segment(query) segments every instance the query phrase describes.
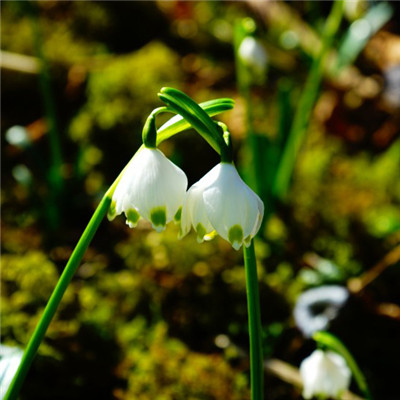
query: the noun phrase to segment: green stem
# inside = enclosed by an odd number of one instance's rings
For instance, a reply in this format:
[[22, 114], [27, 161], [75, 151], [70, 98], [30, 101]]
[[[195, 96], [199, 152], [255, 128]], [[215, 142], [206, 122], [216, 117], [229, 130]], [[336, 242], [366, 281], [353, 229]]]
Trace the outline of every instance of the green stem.
[[246, 289], [247, 295], [248, 317], [250, 348], [250, 364], [251, 386], [251, 400], [263, 400], [263, 357], [261, 335], [261, 322], [258, 284], [256, 260], [253, 240], [248, 248], [243, 246], [244, 261], [246, 274]]
[[18, 369], [4, 399], [5, 400], [15, 400], [17, 397], [23, 382], [36, 354], [41, 342], [63, 296], [68, 286], [82, 259], [84, 254], [107, 211], [110, 205], [112, 194], [118, 180], [117, 180], [104, 196], [94, 213], [76, 246], [48, 302], [41, 318], [26, 348], [22, 359]]
[[171, 111], [166, 107], [159, 107], [152, 111], [145, 123], [142, 133], [142, 138], [144, 146], [148, 148], [157, 148], [157, 133], [156, 120], [156, 116], [161, 113]]
[[338, 338], [331, 334], [323, 331], [318, 332], [314, 333], [313, 338], [317, 343], [326, 347], [341, 355], [346, 361], [350, 369], [359, 388], [364, 395], [367, 400], [372, 400], [372, 397], [368, 387], [366, 379], [364, 375], [356, 362], [354, 358], [346, 347]]

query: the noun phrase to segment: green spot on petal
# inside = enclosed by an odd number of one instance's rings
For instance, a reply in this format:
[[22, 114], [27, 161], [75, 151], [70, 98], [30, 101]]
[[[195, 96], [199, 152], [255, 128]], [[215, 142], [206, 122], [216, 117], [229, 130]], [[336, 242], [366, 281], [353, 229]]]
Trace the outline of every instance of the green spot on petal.
[[165, 228], [166, 222], [166, 208], [164, 207], [158, 207], [153, 209], [150, 213], [150, 220], [152, 224], [154, 229], [159, 232], [160, 232]]
[[182, 211], [182, 207], [179, 207], [179, 208], [175, 214], [174, 217], [174, 221], [175, 223], [179, 223], [181, 220]]
[[197, 233], [197, 240], [198, 242], [202, 242], [204, 240], [204, 236], [208, 233], [207, 232], [204, 226], [200, 223], [199, 222], [195, 228], [195, 229]]
[[109, 207], [107, 215], [108, 220], [110, 220], [110, 221], [114, 219], [116, 215], [116, 202], [114, 201], [112, 201]]
[[136, 209], [130, 209], [125, 213], [126, 215], [127, 221], [130, 227], [135, 227], [137, 224], [140, 218], [140, 214], [138, 213]]
[[234, 225], [229, 229], [228, 236], [229, 241], [237, 251], [240, 247], [243, 241], [243, 231], [240, 225]]

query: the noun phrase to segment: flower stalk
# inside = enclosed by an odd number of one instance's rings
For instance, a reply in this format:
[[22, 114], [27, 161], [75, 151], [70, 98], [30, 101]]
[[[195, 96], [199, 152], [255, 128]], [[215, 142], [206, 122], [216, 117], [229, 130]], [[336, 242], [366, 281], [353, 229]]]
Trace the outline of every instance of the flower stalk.
[[111, 198], [115, 183], [104, 196], [95, 211], [72, 254], [52, 294], [48, 302], [41, 318], [33, 333], [25, 351], [19, 367], [7, 392], [4, 400], [15, 400], [17, 396], [28, 371], [32, 363], [49, 325], [56, 312], [58, 306], [72, 278], [80, 264], [82, 258], [101, 222], [107, 212], [111, 202]]
[[253, 239], [249, 247], [243, 246], [244, 261], [246, 277], [246, 286], [248, 313], [248, 319], [250, 346], [250, 369], [251, 391], [251, 400], [263, 400], [263, 356], [261, 332], [261, 320], [257, 271], [256, 259]]

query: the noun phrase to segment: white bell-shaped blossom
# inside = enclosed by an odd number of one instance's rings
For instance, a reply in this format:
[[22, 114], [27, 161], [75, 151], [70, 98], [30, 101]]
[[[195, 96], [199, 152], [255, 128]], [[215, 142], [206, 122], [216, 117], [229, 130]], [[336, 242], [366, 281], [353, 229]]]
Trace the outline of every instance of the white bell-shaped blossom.
[[264, 211], [264, 206], [261, 200], [241, 179], [234, 165], [227, 163], [220, 163], [207, 173], [204, 177], [191, 187], [187, 193], [183, 204], [180, 236], [182, 237], [188, 233], [193, 225], [200, 242], [213, 236], [214, 231], [226, 240], [230, 242], [237, 251], [243, 243], [248, 246], [260, 227]]
[[248, 67], [255, 70], [258, 74], [263, 74], [266, 70], [268, 59], [267, 53], [261, 43], [255, 38], [251, 36], [246, 36], [242, 41], [240, 45], [238, 50], [239, 56], [243, 63]]
[[137, 152], [126, 168], [115, 190], [113, 195], [109, 213], [110, 220], [124, 211], [127, 221], [127, 223], [131, 228], [136, 226], [141, 217], [151, 223], [154, 229], [160, 232], [165, 229], [166, 224], [174, 219], [179, 222], [181, 210], [187, 186], [187, 178], [184, 172], [174, 164], [158, 149], [144, 147]]
[[303, 360], [300, 366], [300, 372], [303, 382], [303, 398], [310, 399], [315, 396], [321, 398], [330, 398], [339, 399], [343, 392], [349, 388], [351, 377], [351, 372], [344, 358], [335, 352], [329, 351], [324, 351], [317, 349], [310, 356]]

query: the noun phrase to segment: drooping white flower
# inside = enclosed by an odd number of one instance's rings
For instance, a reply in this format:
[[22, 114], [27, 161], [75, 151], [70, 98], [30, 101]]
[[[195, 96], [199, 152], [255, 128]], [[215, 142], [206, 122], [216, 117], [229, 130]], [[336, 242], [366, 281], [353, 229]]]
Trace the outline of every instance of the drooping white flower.
[[243, 63], [248, 67], [254, 69], [256, 73], [262, 74], [265, 72], [267, 65], [268, 59], [267, 54], [263, 46], [258, 40], [251, 36], [246, 36], [242, 41], [240, 45], [238, 50], [239, 56]]
[[310, 356], [303, 360], [300, 366], [300, 372], [303, 382], [303, 398], [310, 399], [314, 396], [339, 399], [342, 393], [349, 388], [351, 376], [351, 372], [343, 357], [336, 353], [329, 351], [324, 351], [317, 349]]
[[181, 209], [187, 187], [187, 178], [184, 172], [174, 164], [159, 150], [155, 148], [148, 148], [144, 147], [137, 152], [126, 168], [114, 192], [109, 213], [110, 220], [124, 211], [127, 221], [127, 223], [131, 228], [136, 226], [140, 217], [152, 223], [153, 228], [160, 232], [165, 229], [166, 224], [174, 218], [179, 221]]
[[248, 246], [260, 227], [264, 211], [264, 206], [261, 200], [241, 179], [234, 165], [224, 162], [217, 165], [200, 180], [190, 188], [186, 195], [183, 206], [181, 224], [181, 237], [187, 234], [193, 225], [200, 242], [211, 237], [213, 230], [230, 243], [237, 251], [243, 243]]

